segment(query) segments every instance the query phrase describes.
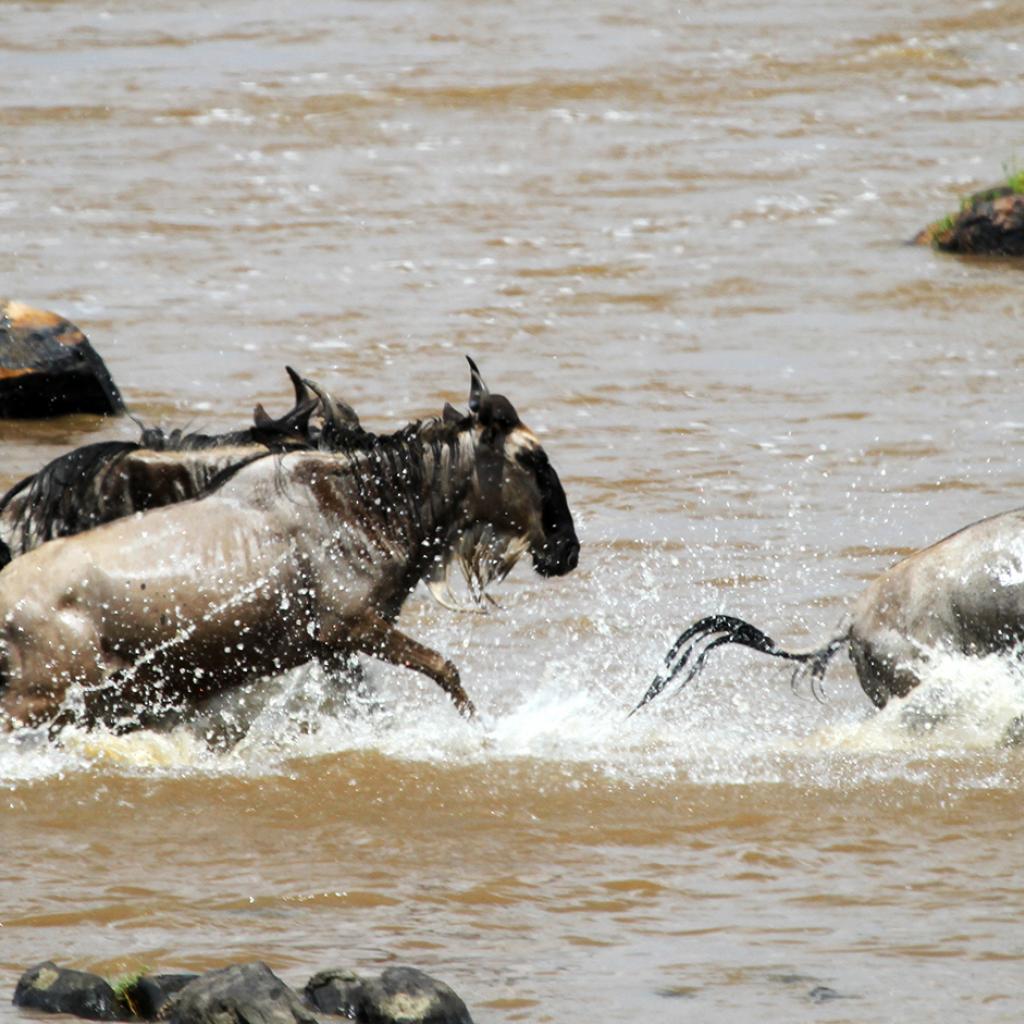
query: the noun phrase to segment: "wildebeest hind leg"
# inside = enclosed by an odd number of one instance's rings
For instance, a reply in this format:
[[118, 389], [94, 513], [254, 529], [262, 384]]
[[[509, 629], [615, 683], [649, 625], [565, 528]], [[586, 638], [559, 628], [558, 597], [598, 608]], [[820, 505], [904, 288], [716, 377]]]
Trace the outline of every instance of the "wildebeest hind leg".
[[382, 617], [376, 614], [372, 614], [356, 623], [346, 624], [349, 641], [358, 650], [387, 662], [421, 672], [439, 684], [452, 699], [461, 714], [471, 718], [475, 713], [475, 707], [462, 687], [457, 668], [437, 652], [404, 635]]

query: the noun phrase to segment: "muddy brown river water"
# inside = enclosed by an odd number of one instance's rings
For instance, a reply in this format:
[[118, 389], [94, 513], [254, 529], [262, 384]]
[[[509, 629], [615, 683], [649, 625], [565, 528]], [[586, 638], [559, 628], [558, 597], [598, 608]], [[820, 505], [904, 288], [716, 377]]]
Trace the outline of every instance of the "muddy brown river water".
[[[998, 746], [1005, 724], [1024, 709], [1024, 681], [1011, 664], [938, 661], [932, 681], [909, 700], [874, 714], [847, 663], [832, 668], [823, 705], [790, 688], [785, 667], [740, 650], [721, 651], [699, 683], [626, 719], [671, 639], [690, 619], [717, 609], [748, 617], [794, 645], [824, 640], [864, 581], [900, 555], [975, 519], [1024, 503], [1024, 278], [1019, 264], [943, 257], [902, 242], [1024, 156], [1024, 33], [1018, 0], [655, 1], [641, 5], [318, 0], [151, 3], [21, 1], [0, 5], [0, 293], [63, 313], [90, 334], [136, 414], [148, 423], [216, 430], [246, 422], [256, 401], [282, 412], [290, 402], [286, 362], [331, 386], [379, 430], [466, 400], [466, 352], [542, 437], [575, 509], [583, 547], [579, 571], [552, 582], [521, 566], [495, 594], [501, 607], [488, 616], [455, 616], [417, 593], [402, 618], [407, 629], [455, 658], [483, 721], [464, 724], [430, 682], [376, 667], [377, 705], [342, 706], [312, 671], [257, 688], [244, 706], [251, 728], [235, 747], [211, 747], [197, 731], [0, 738], [0, 1022], [26, 1019], [5, 1003], [22, 968], [45, 958], [116, 975], [139, 969], [200, 969], [260, 957], [294, 984], [322, 966], [413, 963], [451, 982], [480, 1022], [1017, 1021], [1024, 964], [1023, 753]], [[134, 435], [131, 421], [0, 423], [0, 487], [78, 442]]]

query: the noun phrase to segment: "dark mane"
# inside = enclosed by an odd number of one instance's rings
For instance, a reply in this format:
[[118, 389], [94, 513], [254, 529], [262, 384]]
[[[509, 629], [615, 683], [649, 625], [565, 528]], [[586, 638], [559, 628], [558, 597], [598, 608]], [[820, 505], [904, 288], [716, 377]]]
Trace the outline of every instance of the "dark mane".
[[292, 432], [271, 427], [262, 428], [254, 426], [243, 430], [211, 435], [199, 432], [185, 432], [179, 428], [167, 432], [158, 427], [143, 428], [140, 440], [140, 448], [163, 452], [182, 452], [203, 451], [224, 447], [260, 445], [272, 451], [313, 448], [311, 441]]
[[383, 479], [399, 474], [412, 472], [416, 466], [422, 467], [424, 448], [432, 452], [435, 466], [439, 465], [444, 448], [454, 445], [464, 424], [447, 422], [438, 418], [414, 421], [389, 434], [375, 434], [360, 427], [333, 434], [330, 447], [321, 450], [345, 456], [354, 461], [366, 459], [383, 472]]
[[[16, 483], [0, 500], [0, 570], [16, 555], [50, 539], [77, 534], [124, 515], [181, 500], [201, 497], [218, 489], [244, 467], [267, 456], [295, 450], [320, 450], [346, 456], [352, 461], [368, 457], [373, 473], [357, 474], [361, 495], [368, 500], [387, 497], [370, 480], [416, 480], [416, 491], [422, 490], [422, 466], [414, 454], [425, 437], [439, 456], [441, 445], [455, 435], [458, 426], [438, 420], [416, 421], [387, 435], [377, 435], [357, 425], [336, 425], [313, 440], [296, 434], [289, 416], [242, 430], [217, 435], [141, 426], [140, 441], [106, 441], [89, 444], [57, 457], [36, 473]], [[210, 453], [234, 448], [251, 449], [240, 453], [226, 465], [211, 466], [183, 461], [177, 472], [157, 480], [133, 456], [137, 453]]]
[[[294, 432], [282, 419], [243, 430], [214, 435], [141, 426], [140, 441], [105, 441], [86, 445], [57, 457], [36, 473], [16, 483], [0, 500], [0, 570], [17, 555], [53, 538], [77, 534], [121, 516], [209, 493], [250, 462], [267, 455], [290, 450], [310, 450], [315, 446]], [[214, 453], [242, 448], [228, 465], [207, 465], [200, 460], [183, 461], [177, 472], [158, 478], [133, 457], [138, 453]]]
[[[412, 422], [390, 433], [378, 435], [361, 428], [345, 432], [345, 437], [335, 436], [329, 455], [337, 458], [332, 471], [348, 481], [343, 485], [355, 500], [361, 522], [373, 524], [372, 532], [394, 530], [407, 537], [420, 534], [424, 521], [436, 521], [440, 516], [440, 508], [453, 497], [448, 480], [449, 469], [457, 464], [459, 436], [466, 425], [430, 419]], [[424, 548], [418, 554], [428, 558], [428, 549]], [[431, 537], [432, 546], [443, 538]], [[430, 557], [437, 553], [431, 546]]]
[[[0, 516], [5, 512], [14, 498], [22, 496], [20, 507], [9, 528], [9, 536], [13, 542], [21, 534], [22, 545], [14, 544], [15, 550], [20, 551], [33, 533], [42, 540], [84, 531], [102, 522], [102, 511], [93, 503], [84, 502], [82, 498], [98, 474], [123, 460], [126, 455], [141, 449], [139, 442], [107, 441], [83, 446], [53, 460], [36, 473], [23, 479], [8, 490], [0, 500]], [[0, 568], [13, 558], [11, 546], [5, 543], [0, 548]]]
[[462, 426], [431, 418], [423, 421], [414, 421], [390, 434], [376, 435], [360, 429], [358, 436], [353, 435], [347, 444], [335, 450], [352, 456], [365, 455], [383, 472], [384, 480], [391, 476], [402, 476], [407, 478], [407, 487], [414, 482], [407, 474], [423, 473], [424, 465], [423, 451], [429, 450], [433, 456], [432, 461], [436, 473], [440, 466], [444, 449], [454, 447]]

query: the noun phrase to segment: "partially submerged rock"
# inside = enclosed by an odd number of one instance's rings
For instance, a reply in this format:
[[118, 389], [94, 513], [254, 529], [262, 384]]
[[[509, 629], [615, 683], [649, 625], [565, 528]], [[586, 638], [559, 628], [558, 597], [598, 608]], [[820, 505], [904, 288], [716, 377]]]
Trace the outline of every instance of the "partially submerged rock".
[[345, 1016], [362, 1024], [473, 1024], [463, 1000], [446, 984], [412, 967], [389, 967], [377, 978], [364, 978], [349, 970], [327, 970], [314, 975], [306, 985], [305, 994], [310, 1004], [323, 1012]]
[[190, 974], [172, 974], [142, 975], [117, 990], [120, 1002], [133, 1017], [149, 1021], [155, 1020], [164, 1014], [164, 1009], [172, 998], [188, 984], [200, 977], [200, 975]]
[[117, 414], [124, 412], [123, 400], [104, 363], [79, 328], [56, 314], [36, 309], [16, 301], [0, 299], [0, 418], [41, 418], [71, 413]]
[[55, 1013], [64, 1013], [91, 1020], [107, 1021], [123, 1019], [124, 1014], [119, 1005], [115, 992], [108, 982], [98, 975], [59, 967], [50, 960], [28, 969], [18, 982], [13, 999], [15, 1006]]
[[18, 983], [13, 1002], [21, 1007], [103, 1021], [159, 1021], [171, 1024], [326, 1024], [316, 1013], [344, 1018], [362, 1024], [474, 1024], [462, 999], [446, 984], [412, 967], [388, 967], [376, 978], [341, 969], [321, 971], [311, 978], [300, 996], [261, 962], [237, 965], [200, 974], [145, 974], [115, 988], [98, 975], [62, 968], [48, 961], [27, 970]]
[[262, 961], [209, 971], [189, 983], [174, 996], [160, 1014], [161, 1019], [167, 1019], [173, 1024], [319, 1024], [317, 1019], [302, 1002], [298, 995], [279, 978]]
[[1024, 175], [1019, 174], [1010, 178], [1008, 183], [977, 192], [963, 201], [959, 212], [935, 222], [919, 232], [913, 241], [918, 244], [928, 244], [939, 250], [952, 253], [1012, 256], [1024, 256]]

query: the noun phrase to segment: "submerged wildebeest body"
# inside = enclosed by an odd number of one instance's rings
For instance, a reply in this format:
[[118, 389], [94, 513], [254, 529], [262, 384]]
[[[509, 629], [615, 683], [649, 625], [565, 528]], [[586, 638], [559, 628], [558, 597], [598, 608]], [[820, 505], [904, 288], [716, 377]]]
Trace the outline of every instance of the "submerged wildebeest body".
[[943, 652], [975, 656], [1014, 651], [1024, 639], [1024, 508], [983, 519], [901, 560], [877, 577], [856, 600], [845, 629], [821, 648], [810, 651], [787, 651], [752, 624], [731, 616], [713, 615], [697, 621], [680, 636], [665, 658], [666, 669], [655, 678], [637, 708], [649, 702], [689, 665], [682, 686], [699, 674], [711, 649], [727, 644], [739, 644], [798, 664], [797, 673], [809, 670], [813, 687], [819, 685], [835, 652], [846, 646], [864, 692], [879, 709], [892, 699], [904, 697], [924, 680], [930, 652]]
[[148, 443], [122, 441], [100, 442], [84, 446], [54, 460], [37, 473], [12, 487], [0, 500], [0, 567], [51, 539], [75, 535], [121, 517], [198, 497], [226, 470], [249, 459], [275, 449], [259, 444], [230, 444], [193, 449], [156, 446], [151, 433]]
[[440, 586], [453, 563], [472, 568], [482, 586], [503, 575], [527, 549], [541, 575], [562, 575], [575, 567], [579, 548], [564, 491], [536, 437], [521, 422], [506, 398], [488, 394], [474, 368], [469, 416], [445, 415], [345, 452], [301, 451], [264, 455], [238, 468], [205, 497], [115, 521], [77, 536], [54, 540], [13, 560], [0, 575], [0, 710], [9, 724], [60, 724], [76, 699], [86, 720], [129, 718], [158, 704], [187, 705], [228, 687], [317, 659], [328, 664], [361, 652], [421, 671], [439, 683], [465, 714], [474, 711], [453, 664], [393, 626], [406, 597], [421, 579]]
[[105, 441], [82, 446], [51, 461], [39, 471], [16, 484], [0, 498], [0, 570], [8, 561], [56, 537], [70, 536], [121, 517], [202, 496], [226, 472], [265, 452], [317, 448], [332, 450], [361, 443], [366, 435], [353, 411], [312, 382], [301, 378], [291, 367], [286, 368], [295, 389], [295, 404], [289, 412], [274, 420], [258, 405], [253, 426], [217, 435], [144, 428], [138, 441]]

